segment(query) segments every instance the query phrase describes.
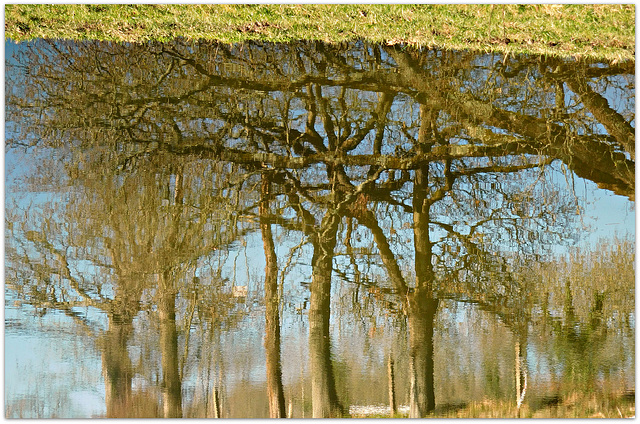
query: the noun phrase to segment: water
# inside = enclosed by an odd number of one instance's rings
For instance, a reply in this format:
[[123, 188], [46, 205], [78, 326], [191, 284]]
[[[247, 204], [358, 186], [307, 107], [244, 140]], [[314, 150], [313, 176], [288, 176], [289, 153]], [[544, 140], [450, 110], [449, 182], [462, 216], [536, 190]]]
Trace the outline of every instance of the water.
[[316, 43], [226, 45], [183, 42], [126, 45], [92, 42], [40, 42], [6, 45], [5, 252], [5, 413], [7, 417], [302, 417], [389, 416], [393, 403], [399, 416], [494, 417], [617, 417], [634, 415], [635, 97], [633, 64], [606, 64], [548, 58], [413, 49], [357, 43], [333, 46]]

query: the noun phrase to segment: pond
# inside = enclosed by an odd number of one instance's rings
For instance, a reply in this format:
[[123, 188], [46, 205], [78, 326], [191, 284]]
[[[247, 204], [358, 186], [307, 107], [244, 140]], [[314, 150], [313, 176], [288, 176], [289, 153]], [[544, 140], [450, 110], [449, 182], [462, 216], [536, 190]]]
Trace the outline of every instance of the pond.
[[421, 49], [360, 43], [329, 45], [317, 42], [224, 44], [186, 42], [127, 44], [41, 40], [23, 44], [6, 43], [5, 95], [5, 413], [7, 417], [70, 418], [107, 417], [602, 417], [635, 416], [635, 201], [635, 64]]

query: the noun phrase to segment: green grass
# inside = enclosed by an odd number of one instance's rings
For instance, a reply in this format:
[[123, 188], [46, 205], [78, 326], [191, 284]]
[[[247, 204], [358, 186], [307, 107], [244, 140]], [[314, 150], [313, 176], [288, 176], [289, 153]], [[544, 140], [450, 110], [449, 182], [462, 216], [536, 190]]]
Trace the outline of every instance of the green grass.
[[336, 43], [356, 39], [393, 44], [404, 43], [414, 46], [520, 53], [534, 53], [565, 57], [569, 56], [584, 57], [614, 61], [635, 60], [635, 5], [600, 5], [412, 5], [406, 4], [384, 5], [283, 5], [240, 5], [236, 4], [214, 5], [80, 5], [17, 4], [5, 6], [5, 36], [17, 42], [37, 38], [70, 39], [90, 39], [135, 42], [152, 40], [166, 41], [175, 37], [212, 40], [231, 43], [252, 40], [284, 42], [305, 39]]

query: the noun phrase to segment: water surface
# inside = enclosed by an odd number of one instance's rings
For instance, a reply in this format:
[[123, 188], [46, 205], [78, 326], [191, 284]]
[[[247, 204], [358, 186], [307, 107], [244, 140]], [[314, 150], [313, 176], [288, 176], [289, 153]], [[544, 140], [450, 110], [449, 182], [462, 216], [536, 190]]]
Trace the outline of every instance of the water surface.
[[270, 44], [152, 43], [138, 45], [41, 41], [7, 45], [5, 151], [5, 413], [7, 417], [312, 417], [381, 416], [617, 417], [634, 415], [635, 93], [633, 63], [600, 63], [529, 56], [508, 56], [353, 43], [334, 46], [317, 43]]

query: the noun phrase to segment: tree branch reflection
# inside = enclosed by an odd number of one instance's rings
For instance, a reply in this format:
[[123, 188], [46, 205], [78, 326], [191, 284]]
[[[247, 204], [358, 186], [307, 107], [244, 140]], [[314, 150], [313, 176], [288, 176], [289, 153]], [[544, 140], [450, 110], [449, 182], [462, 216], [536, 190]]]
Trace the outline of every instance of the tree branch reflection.
[[[283, 374], [281, 298], [278, 293], [278, 265], [289, 261], [279, 260], [275, 228], [303, 236], [313, 253], [302, 261], [310, 269], [308, 342], [313, 417], [340, 417], [348, 411], [334, 364], [331, 319], [337, 276], [347, 279], [346, 262], [358, 276], [356, 291], [364, 279], [389, 301], [382, 309], [406, 322], [410, 417], [425, 417], [437, 409], [433, 335], [443, 299], [471, 302], [501, 317], [515, 336], [518, 352], [526, 352], [531, 305], [521, 299], [528, 289], [514, 271], [519, 261], [539, 259], [555, 244], [577, 240], [582, 202], [570, 184], [558, 183], [553, 176], [588, 179], [604, 189], [634, 200], [634, 102], [608, 103], [604, 84], [623, 91], [633, 89], [633, 67], [535, 58], [505, 58], [466, 52], [416, 51], [387, 46], [360, 44], [343, 48], [314, 43], [279, 45], [252, 43], [236, 46], [178, 41], [169, 44], [129, 45], [42, 41], [22, 49], [7, 77], [7, 151], [32, 150], [45, 158], [32, 175], [22, 178], [28, 194], [49, 186], [45, 201], [14, 195], [5, 219], [8, 230], [7, 265], [10, 287], [35, 306], [69, 311], [77, 306], [90, 306], [107, 314], [108, 328], [100, 336], [107, 397], [107, 417], [126, 415], [133, 396], [132, 379], [135, 372], [149, 376], [152, 372], [135, 368], [127, 353], [136, 317], [151, 312], [158, 327], [163, 417], [185, 417], [185, 373], [180, 366], [187, 356], [192, 319], [211, 341], [243, 315], [224, 276], [226, 254], [259, 230], [264, 254], [265, 353], [269, 416], [286, 417]], [[387, 276], [378, 279], [362, 274], [363, 257]], [[217, 386], [213, 387], [214, 416], [221, 416]], [[193, 311], [184, 329], [180, 328], [186, 308]], [[593, 332], [597, 331], [598, 305], [594, 305]]]

